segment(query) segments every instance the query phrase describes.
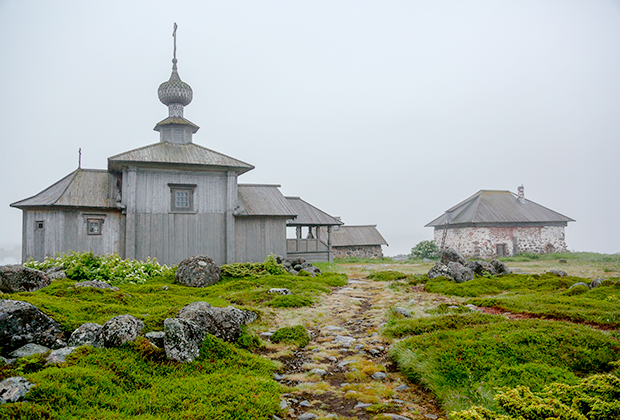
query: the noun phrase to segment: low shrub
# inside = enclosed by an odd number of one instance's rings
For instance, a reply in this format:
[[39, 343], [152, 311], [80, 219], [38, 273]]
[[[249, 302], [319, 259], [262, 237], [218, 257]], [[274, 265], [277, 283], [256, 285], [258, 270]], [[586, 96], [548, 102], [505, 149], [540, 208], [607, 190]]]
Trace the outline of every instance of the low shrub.
[[[435, 393], [443, 402], [445, 407], [451, 410], [461, 410], [476, 404], [489, 409], [497, 408], [493, 398], [499, 387], [516, 387], [526, 381], [533, 391], [539, 391], [552, 382], [559, 381], [570, 384], [576, 383], [578, 376], [611, 371], [613, 363], [620, 355], [616, 340], [602, 332], [578, 325], [555, 321], [525, 320], [486, 323], [462, 328], [459, 323], [455, 323], [455, 329], [441, 329], [407, 338], [392, 346], [391, 355], [397, 362], [401, 371], [412, 380], [421, 383]], [[524, 377], [524, 372], [534, 372]]]
[[275, 343], [279, 343], [290, 344], [295, 345], [299, 347], [304, 347], [310, 342], [311, 338], [309, 333], [305, 327], [301, 325], [294, 326], [288, 327], [283, 327], [274, 332], [270, 339]]
[[424, 240], [415, 245], [411, 250], [410, 258], [415, 259], [423, 259], [425, 258], [430, 259], [434, 259], [438, 257], [439, 247], [436, 245], [434, 240]]
[[454, 330], [477, 325], [481, 325], [506, 321], [505, 317], [494, 315], [484, 314], [477, 312], [469, 312], [471, 313], [441, 316], [437, 316], [413, 319], [398, 317], [394, 317], [388, 320], [382, 332], [383, 335], [392, 338], [399, 338], [412, 335], [419, 335], [432, 332], [446, 330]]
[[404, 273], [396, 271], [388, 270], [390, 271], [375, 271], [368, 274], [367, 279], [378, 281], [392, 281], [396, 280], [409, 278], [411, 276]]
[[297, 295], [277, 295], [272, 299], [268, 302], [268, 306], [273, 307], [278, 307], [282, 308], [287, 307], [303, 307], [312, 305], [313, 302], [311, 298], [306, 297]]
[[253, 263], [249, 262], [245, 263], [239, 263], [227, 264], [220, 266], [222, 276], [233, 278], [240, 278], [254, 276], [282, 275], [287, 273], [283, 266], [277, 263], [275, 256], [272, 254], [267, 257], [263, 263]]

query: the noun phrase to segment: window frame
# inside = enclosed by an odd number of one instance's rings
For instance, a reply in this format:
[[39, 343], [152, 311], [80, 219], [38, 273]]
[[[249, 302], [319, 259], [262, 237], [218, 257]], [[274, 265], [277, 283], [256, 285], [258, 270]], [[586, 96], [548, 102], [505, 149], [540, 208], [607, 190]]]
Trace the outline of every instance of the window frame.
[[[169, 183], [168, 185], [170, 189], [170, 213], [195, 213], [194, 204], [194, 195], [197, 184], [183, 184]], [[184, 192], [188, 193], [188, 207], [181, 207], [177, 206], [177, 192]]]

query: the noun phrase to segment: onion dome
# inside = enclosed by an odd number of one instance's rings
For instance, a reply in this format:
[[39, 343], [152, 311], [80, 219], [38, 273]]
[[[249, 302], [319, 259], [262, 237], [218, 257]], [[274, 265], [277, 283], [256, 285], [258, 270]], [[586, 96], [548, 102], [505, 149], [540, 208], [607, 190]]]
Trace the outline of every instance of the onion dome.
[[191, 87], [180, 79], [177, 69], [177, 61], [175, 57], [173, 60], [173, 67], [171, 76], [169, 80], [161, 84], [158, 89], [158, 96], [161, 102], [169, 107], [169, 117], [183, 117], [183, 108], [191, 102], [193, 97], [193, 93]]

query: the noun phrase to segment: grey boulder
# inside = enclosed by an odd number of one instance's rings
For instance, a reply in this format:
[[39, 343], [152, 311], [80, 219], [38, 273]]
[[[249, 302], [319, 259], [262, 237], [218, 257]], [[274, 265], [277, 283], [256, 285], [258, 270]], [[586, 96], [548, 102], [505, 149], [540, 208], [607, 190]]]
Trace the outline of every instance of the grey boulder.
[[28, 268], [21, 265], [6, 265], [4, 266], [0, 266], [0, 292], [6, 293], [29, 292], [35, 291], [41, 289], [50, 285], [51, 281], [45, 273], [41, 271]]
[[567, 273], [565, 271], [561, 270], [550, 270], [546, 273], [553, 274], [554, 274], [560, 277], [566, 277], [567, 275]]
[[67, 276], [64, 270], [64, 268], [61, 264], [61, 266], [52, 267], [52, 268], [45, 270], [45, 273], [51, 281], [67, 278]]
[[432, 268], [431, 268], [427, 274], [428, 279], [429, 278], [436, 278], [442, 276], [447, 278], [451, 278], [451, 274], [449, 269], [447, 265], [440, 262], [436, 262]]
[[17, 376], [19, 377], [11, 377], [1, 382], [0, 383], [0, 403], [15, 402], [20, 401], [29, 391], [35, 384], [30, 383], [26, 378]]
[[64, 363], [66, 360], [66, 356], [70, 354], [74, 351], [76, 347], [65, 347], [60, 349], [54, 350], [46, 357], [47, 362], [51, 364]]
[[146, 334], [145, 333], [145, 338], [154, 345], [160, 348], [164, 348], [165, 338], [165, 332], [159, 331], [157, 332], [150, 332]]
[[169, 318], [164, 320], [164, 347], [167, 357], [172, 360], [180, 362], [190, 362], [199, 356], [201, 345], [206, 335], [204, 331], [195, 323], [185, 319], [173, 318]]
[[405, 308], [399, 307], [395, 307], [394, 310], [397, 313], [407, 318], [409, 318], [412, 316], [410, 312], [410, 311]]
[[175, 277], [177, 282], [186, 286], [193, 287], [204, 287], [215, 284], [221, 280], [221, 271], [218, 265], [208, 255], [197, 255], [188, 258], [180, 262], [175, 273]]
[[38, 354], [42, 354], [51, 350], [48, 347], [33, 343], [29, 343], [15, 350], [8, 355], [13, 358], [17, 358], [26, 357]]
[[474, 279], [474, 275], [472, 270], [457, 262], [449, 262], [448, 265], [451, 277], [455, 282], [460, 283], [472, 280]]
[[74, 331], [68, 341], [68, 346], [76, 347], [85, 345], [89, 345], [100, 348], [104, 346], [103, 341], [101, 334], [102, 326], [98, 324], [94, 323], [84, 323]]
[[485, 261], [477, 260], [468, 262], [466, 266], [473, 272], [478, 275], [483, 275], [487, 274], [491, 275], [495, 275], [496, 271], [494, 267], [491, 263]]
[[12, 351], [28, 343], [35, 343], [51, 348], [57, 348], [64, 347], [65, 343], [62, 341], [63, 335], [62, 329], [58, 323], [31, 304], [27, 302], [11, 300], [0, 300], [0, 348], [7, 353]]
[[242, 325], [252, 322], [257, 318], [256, 313], [235, 308], [231, 306], [224, 308], [213, 307], [208, 302], [195, 302], [186, 306], [179, 311], [177, 318], [184, 319], [191, 321], [198, 325], [202, 330], [223, 340], [229, 342], [235, 342], [241, 334], [241, 329]]
[[311, 277], [317, 276], [315, 275], [320, 275], [321, 273], [320, 269], [317, 267], [310, 265], [311, 266], [304, 267], [299, 271], [301, 271], [309, 273]]
[[496, 259], [494, 259], [490, 261], [490, 263], [493, 267], [498, 275], [506, 274], [510, 274], [511, 270], [502, 262]]
[[144, 323], [137, 318], [131, 315], [119, 315], [105, 323], [101, 330], [101, 339], [105, 348], [118, 347], [128, 342], [135, 341], [138, 337], [144, 327]]
[[106, 282], [95, 280], [92, 281], [87, 281], [75, 283], [74, 287], [89, 287], [99, 289], [108, 289], [114, 291], [118, 291], [119, 289], [118, 287], [112, 286]]
[[448, 248], [441, 253], [441, 262], [446, 265], [450, 262], [455, 262], [460, 264], [464, 266], [468, 263], [466, 260], [459, 252], [452, 248]]

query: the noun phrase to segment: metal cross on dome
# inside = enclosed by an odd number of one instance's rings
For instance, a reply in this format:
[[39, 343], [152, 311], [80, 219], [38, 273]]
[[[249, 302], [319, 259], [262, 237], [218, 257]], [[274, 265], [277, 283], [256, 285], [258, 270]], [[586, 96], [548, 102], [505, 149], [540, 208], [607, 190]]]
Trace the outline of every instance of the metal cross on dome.
[[175, 21], [173, 28], [173, 33], [172, 35], [174, 39], [174, 43], [173, 58], [174, 62], [176, 62], [176, 33], [178, 25]]

